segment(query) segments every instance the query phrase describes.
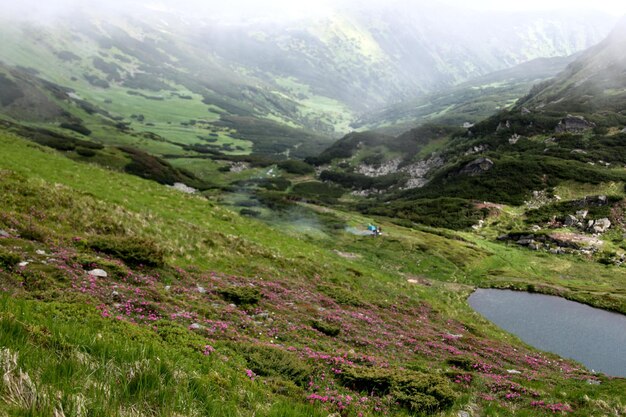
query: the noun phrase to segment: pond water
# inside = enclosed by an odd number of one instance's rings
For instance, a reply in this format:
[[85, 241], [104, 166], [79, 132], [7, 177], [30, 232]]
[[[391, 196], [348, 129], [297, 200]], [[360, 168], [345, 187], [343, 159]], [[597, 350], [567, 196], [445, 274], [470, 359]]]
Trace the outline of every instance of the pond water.
[[563, 357], [573, 359], [583, 364], [589, 369], [615, 376], [626, 377], [626, 316], [591, 307], [580, 303], [570, 301], [559, 297], [508, 290], [478, 289], [468, 299], [470, 306], [493, 323], [513, 334], [538, 349], [555, 353]]

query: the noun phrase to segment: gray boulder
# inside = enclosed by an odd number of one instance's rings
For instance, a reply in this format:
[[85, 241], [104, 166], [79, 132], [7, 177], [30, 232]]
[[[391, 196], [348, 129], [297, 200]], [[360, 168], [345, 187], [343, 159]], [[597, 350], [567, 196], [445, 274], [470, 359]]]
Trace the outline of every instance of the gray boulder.
[[460, 174], [463, 175], [468, 175], [473, 176], [481, 174], [490, 170], [494, 165], [493, 161], [487, 158], [481, 157], [467, 164], [461, 169]]
[[574, 216], [570, 215], [568, 215], [565, 217], [564, 224], [565, 226], [570, 227], [575, 225], [578, 223], [578, 219]]
[[108, 273], [102, 269], [95, 269], [88, 271], [88, 275], [95, 277], [104, 278], [108, 277]]
[[610, 228], [611, 224], [610, 220], [607, 218], [604, 218], [597, 220], [593, 223], [592, 228], [593, 232], [598, 233], [603, 233], [607, 231]]
[[555, 132], [560, 133], [570, 132], [575, 133], [580, 133], [591, 129], [596, 126], [595, 124], [586, 120], [580, 116], [575, 116], [569, 115], [562, 119], [559, 123], [555, 129]]

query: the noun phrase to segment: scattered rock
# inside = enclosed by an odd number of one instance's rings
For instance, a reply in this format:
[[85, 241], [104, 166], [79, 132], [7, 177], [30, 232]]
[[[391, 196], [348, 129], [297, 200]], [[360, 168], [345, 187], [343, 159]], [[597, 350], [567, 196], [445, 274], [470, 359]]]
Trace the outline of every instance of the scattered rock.
[[507, 373], [512, 374], [521, 374], [522, 372], [518, 370], [512, 369], [507, 369]]
[[111, 296], [114, 298], [118, 298], [119, 296], [119, 292], [114, 290], [111, 292]]
[[108, 273], [102, 269], [95, 269], [88, 271], [89, 276], [104, 278], [108, 277]]
[[476, 124], [469, 122], [464, 122], [462, 125], [463, 128], [467, 129], [471, 128]]
[[574, 216], [570, 215], [568, 215], [565, 217], [564, 224], [565, 226], [570, 227], [571, 227], [577, 224], [578, 223], [578, 219]]
[[582, 149], [574, 149], [569, 153], [576, 154], [587, 154], [587, 151], [586, 151]]
[[587, 384], [592, 385], [600, 385], [601, 383], [601, 381], [593, 379], [587, 379]]
[[595, 221], [590, 221], [590, 223], [592, 223], [590, 227], [593, 232], [596, 233], [603, 233], [607, 231], [610, 228], [611, 224], [610, 220], [607, 218], [603, 218]]
[[177, 182], [170, 186], [169, 185], [167, 186], [178, 191], [189, 194], [193, 194], [197, 192], [198, 190], [192, 187], [190, 187], [183, 183]]
[[46, 252], [43, 250], [36, 250], [36, 254], [41, 255], [46, 255]]
[[538, 225], [533, 225], [531, 228], [532, 231], [535, 232], [540, 231], [542, 228]]
[[0, 230], [0, 237], [2, 238], [6, 238], [10, 237], [9, 233], [4, 230]]
[[192, 323], [189, 327], [190, 330], [199, 330], [203, 328], [205, 326], [203, 326], [198, 323]]
[[621, 130], [621, 133], [626, 133], [626, 128], [625, 128]]
[[562, 119], [559, 123], [555, 129], [555, 132], [560, 133], [570, 132], [575, 133], [580, 133], [591, 129], [596, 126], [595, 124], [586, 120], [581, 116], [575, 116], [569, 115]]
[[489, 146], [486, 144], [480, 144], [482, 145], [477, 145], [472, 147], [463, 154], [467, 156], [470, 155], [482, 153], [488, 150]]
[[332, 251], [334, 252], [339, 256], [343, 258], [350, 259], [358, 259], [362, 257], [360, 256], [362, 255], [353, 253], [338, 251], [340, 250], [336, 250]]
[[485, 221], [482, 219], [480, 219], [477, 224], [473, 225], [472, 224], [472, 229], [477, 231], [481, 229], [484, 225]]
[[165, 291], [170, 291], [171, 287], [172, 286], [168, 285], [164, 287]]
[[513, 134], [508, 140], [509, 144], [515, 144], [523, 137], [518, 134]]
[[499, 124], [496, 129], [496, 132], [498, 132], [504, 129], [509, 129], [511, 126], [509, 121], [507, 120], [505, 123], [501, 122]]
[[471, 417], [469, 412], [465, 411], [460, 411], [457, 413], [457, 417]]
[[576, 212], [576, 217], [580, 219], [586, 219], [587, 215], [588, 215], [588, 211], [586, 210], [581, 210]]
[[521, 112], [521, 114], [530, 114], [531, 112], [528, 108], [524, 107], [522, 107]]
[[28, 265], [30, 263], [27, 261], [23, 261], [19, 263], [18, 264], [19, 267], [24, 267]]
[[201, 286], [197, 286], [196, 290], [197, 290], [198, 293], [205, 294], [207, 292], [205, 288]]
[[467, 164], [460, 170], [459, 174], [464, 175], [468, 175], [473, 176], [481, 174], [490, 170], [494, 165], [493, 161], [487, 158], [482, 157], [475, 160]]

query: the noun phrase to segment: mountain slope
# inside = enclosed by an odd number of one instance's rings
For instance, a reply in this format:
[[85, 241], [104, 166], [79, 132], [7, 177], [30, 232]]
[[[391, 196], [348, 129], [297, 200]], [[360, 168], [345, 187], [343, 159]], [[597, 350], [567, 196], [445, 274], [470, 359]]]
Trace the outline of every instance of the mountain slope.
[[574, 113], [594, 113], [604, 111], [610, 111], [623, 114], [626, 90], [626, 59], [623, 55], [623, 51], [626, 44], [626, 21], [622, 20], [611, 34], [601, 43], [585, 52], [554, 80], [546, 82], [535, 87], [528, 97], [521, 101], [520, 106], [525, 106], [542, 111], [566, 111]]
[[[549, 414], [552, 404], [579, 416], [623, 408], [624, 381], [590, 373], [572, 362], [531, 350], [473, 314], [464, 300], [473, 285], [507, 285], [506, 276], [520, 276], [517, 286], [532, 282], [557, 285], [563, 272], [576, 278], [557, 288], [569, 297], [601, 298], [578, 281], [592, 275], [601, 289], [610, 283], [595, 265], [575, 259], [565, 265], [516, 248], [505, 248], [463, 234], [412, 230], [384, 223], [385, 231], [395, 238], [376, 240], [328, 228], [329, 238], [304, 238], [239, 216], [197, 196], [188, 196], [153, 183], [76, 162], [1, 132], [0, 141], [5, 157], [0, 162], [3, 191], [0, 248], [0, 316], [3, 374], [1, 411], [15, 416], [25, 412], [74, 414], [89, 410], [112, 416], [142, 413], [173, 415], [253, 413], [262, 416], [321, 416], [339, 412], [350, 416], [405, 415], [426, 412], [452, 416], [467, 408], [505, 416]], [[335, 210], [324, 214], [352, 224], [364, 224], [371, 219]], [[612, 266], [610, 284], [618, 288], [624, 277], [623, 270]], [[394, 385], [392, 392], [371, 390], [382, 382]], [[590, 390], [588, 379], [601, 382]], [[505, 261], [517, 256], [522, 262]]]
[[[513, 16], [443, 13], [437, 8], [416, 9], [407, 5], [337, 10], [327, 15], [292, 20], [250, 19], [235, 24], [220, 15], [186, 14], [144, 7], [119, 10], [79, 8], [71, 14], [30, 21], [6, 15], [0, 29], [4, 41], [0, 47], [0, 61], [66, 89], [81, 100], [104, 111], [134, 131], [154, 133], [171, 143], [143, 145], [144, 150], [165, 154], [182, 154], [179, 144], [204, 146], [226, 154], [289, 154], [301, 157], [315, 154], [348, 130], [360, 113], [406, 98], [412, 97], [542, 56], [565, 56], [597, 42], [604, 34], [606, 16], [596, 15], [581, 17], [564, 13], [547, 19], [527, 13]], [[99, 126], [100, 120], [87, 120], [88, 128], [98, 134], [99, 139], [128, 144], [133, 139]], [[249, 130], [260, 122], [268, 134], [256, 136]], [[513, 17], [517, 23], [512, 26], [506, 22]], [[492, 28], [483, 21], [497, 22]], [[458, 33], [446, 30], [456, 26]], [[478, 32], [475, 27], [490, 28]], [[23, 112], [19, 116], [34, 118]]]
[[362, 129], [374, 129], [397, 135], [423, 123], [435, 123], [461, 126], [478, 122], [487, 118], [500, 110], [514, 106], [517, 100], [528, 92], [534, 84], [553, 78], [577, 57], [573, 56], [553, 58], [539, 58], [508, 69], [495, 72], [438, 92], [417, 99], [395, 104], [379, 111], [363, 115], [353, 126]]

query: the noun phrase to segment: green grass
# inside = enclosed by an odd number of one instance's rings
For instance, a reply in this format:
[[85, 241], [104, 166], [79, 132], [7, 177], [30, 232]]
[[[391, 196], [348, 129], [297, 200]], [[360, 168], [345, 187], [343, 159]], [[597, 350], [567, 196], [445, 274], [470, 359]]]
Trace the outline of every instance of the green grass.
[[[473, 233], [461, 233], [431, 228], [406, 228], [356, 213], [303, 204], [284, 221], [296, 225], [304, 213], [312, 219], [311, 227], [321, 229], [326, 221], [362, 229], [369, 223], [381, 224], [384, 234], [381, 238], [351, 235], [342, 229], [326, 228], [322, 234], [301, 233], [243, 217], [199, 196], [189, 196], [148, 181], [74, 161], [9, 134], [0, 134], [4, 158], [0, 159], [1, 228], [24, 235], [0, 240], [0, 245], [34, 261], [19, 271], [14, 265], [0, 272], [0, 324], [0, 344], [37, 387], [32, 402], [8, 401], [0, 405], [0, 412], [18, 416], [50, 414], [61, 405], [68, 416], [83, 402], [98, 415], [127, 415], [132, 412], [158, 416], [191, 415], [325, 416], [339, 411], [334, 405], [306, 399], [330, 391], [338, 398], [370, 395], [334, 373], [354, 366], [353, 375], [371, 375], [367, 369], [407, 369], [451, 388], [441, 403], [443, 416], [456, 416], [458, 411], [472, 405], [483, 415], [537, 415], [528, 398], [510, 403], [499, 390], [493, 402], [480, 395], [493, 395], [489, 373], [471, 370], [473, 382], [466, 386], [450, 382], [459, 373], [447, 361], [453, 355], [442, 347], [476, 355], [476, 360], [493, 366], [493, 372], [505, 374], [508, 366], [535, 373], [523, 363], [528, 355], [549, 359], [493, 326], [472, 311], [465, 301], [474, 286], [534, 286], [594, 304], [607, 300], [624, 303], [626, 275], [622, 270], [568, 256], [557, 258], [497, 243]], [[588, 372], [567, 361], [575, 370], [566, 375], [548, 362], [533, 380], [507, 376], [510, 382], [536, 391], [547, 403], [568, 402], [578, 416], [595, 415], [624, 408], [624, 380], [603, 378], [600, 387], [587, 385]], [[425, 387], [419, 382], [394, 377], [390, 394], [374, 395], [364, 407], [348, 408], [346, 416], [374, 416], [374, 402], [391, 415], [408, 416], [403, 407], [431, 407], [418, 402]], [[114, 244], [150, 239], [164, 256], [164, 266], [143, 267], [121, 261], [118, 249], [95, 253], [89, 243], [96, 237], [115, 237]], [[124, 306], [140, 299], [161, 318], [151, 323], [138, 311], [125, 312]], [[110, 277], [89, 282], [85, 271], [96, 266], [108, 270]], [[64, 268], [40, 262], [46, 258], [35, 250], [54, 254]], [[193, 322], [206, 327], [226, 323], [222, 331], [189, 329]], [[463, 332], [461, 341], [441, 343], [442, 335]], [[352, 365], [327, 360], [327, 355], [348, 358]], [[3, 381], [3, 398], [17, 398]], [[20, 373], [11, 367], [9, 379], [17, 381]], [[15, 382], [25, 394], [35, 390]]]

